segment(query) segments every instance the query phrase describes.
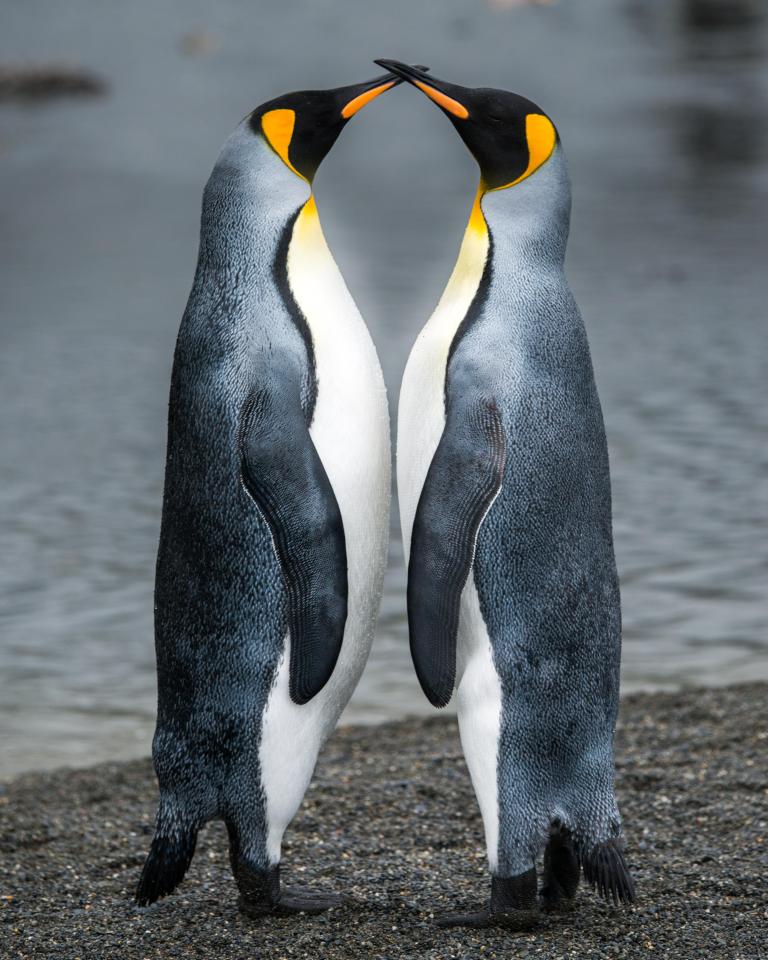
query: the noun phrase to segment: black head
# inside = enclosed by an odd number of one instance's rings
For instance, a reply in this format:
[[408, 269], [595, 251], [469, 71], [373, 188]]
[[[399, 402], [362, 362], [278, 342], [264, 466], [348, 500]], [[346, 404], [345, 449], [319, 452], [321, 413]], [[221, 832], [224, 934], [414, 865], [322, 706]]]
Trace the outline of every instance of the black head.
[[399, 78], [388, 73], [363, 83], [326, 90], [313, 90], [290, 93], [274, 99], [256, 108], [250, 116], [250, 123], [253, 130], [262, 136], [287, 166], [304, 179], [311, 182], [320, 164], [335, 142], [345, 125], [361, 108], [381, 94], [403, 81]]
[[420, 69], [397, 61], [381, 59], [374, 62], [418, 88], [437, 104], [451, 121], [478, 163], [484, 188], [495, 189], [514, 185], [534, 173], [552, 153], [559, 138], [554, 124], [534, 102], [508, 91], [486, 88], [469, 88], [438, 80]]

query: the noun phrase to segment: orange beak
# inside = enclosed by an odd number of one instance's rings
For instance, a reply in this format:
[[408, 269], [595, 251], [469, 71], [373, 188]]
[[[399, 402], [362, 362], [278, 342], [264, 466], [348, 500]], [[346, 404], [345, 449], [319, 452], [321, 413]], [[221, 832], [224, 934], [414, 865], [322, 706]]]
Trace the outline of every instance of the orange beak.
[[469, 112], [466, 106], [453, 96], [449, 95], [448, 89], [454, 86], [433, 78], [427, 77], [424, 69], [418, 66], [412, 66], [397, 61], [382, 59], [374, 61], [402, 80], [406, 81], [417, 87], [440, 107], [448, 113], [462, 120], [469, 118]]

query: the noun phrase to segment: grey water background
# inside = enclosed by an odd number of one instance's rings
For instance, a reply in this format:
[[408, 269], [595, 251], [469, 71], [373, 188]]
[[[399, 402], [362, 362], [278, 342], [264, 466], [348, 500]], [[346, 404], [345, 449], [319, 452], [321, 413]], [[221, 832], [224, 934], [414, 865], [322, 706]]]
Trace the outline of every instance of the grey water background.
[[[617, 552], [625, 605], [624, 690], [768, 679], [766, 576], [766, 398], [767, 32], [763, 5], [749, 0], [562, 0], [557, 5], [511, 8], [502, 0], [443, 0], [439, 3], [286, 0], [109, 4], [6, 1], [0, 13], [0, 64], [70, 62], [93, 70], [110, 84], [107, 96], [28, 105], [0, 103], [0, 511], [0, 773], [143, 754], [149, 749], [155, 705], [151, 590], [163, 476], [167, 392], [174, 339], [195, 266], [200, 193], [225, 135], [252, 106], [287, 90], [354, 82], [375, 75], [374, 55], [429, 63], [436, 74], [466, 84], [508, 87], [539, 101], [557, 121], [570, 163], [575, 197], [568, 272], [586, 319], [610, 443]], [[397, 89], [354, 118], [317, 176], [315, 192], [330, 244], [379, 348], [394, 413], [400, 376], [412, 342], [439, 297], [454, 262], [477, 180], [473, 162], [443, 116], [413, 89]], [[402, 547], [393, 513], [391, 559], [373, 655], [344, 720], [370, 722], [428, 710], [408, 663]]]

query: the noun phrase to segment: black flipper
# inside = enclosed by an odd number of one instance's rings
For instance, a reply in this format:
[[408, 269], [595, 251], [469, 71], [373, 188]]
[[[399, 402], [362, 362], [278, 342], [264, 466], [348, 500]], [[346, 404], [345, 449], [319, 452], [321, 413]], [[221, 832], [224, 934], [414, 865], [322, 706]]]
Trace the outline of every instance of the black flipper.
[[623, 854], [621, 841], [612, 839], [593, 846], [587, 854], [581, 856], [582, 867], [586, 881], [606, 900], [612, 900], [615, 906], [620, 902], [631, 903], [636, 899], [635, 886], [630, 874]]
[[298, 400], [287, 402], [281, 396], [279, 404], [273, 394], [261, 389], [251, 395], [243, 410], [240, 435], [241, 460], [243, 484], [257, 505], [269, 527], [288, 593], [290, 641], [289, 688], [291, 699], [298, 704], [305, 704], [320, 691], [331, 676], [341, 648], [347, 613], [347, 560], [342, 518], [332, 486], [310, 436], [305, 417]]
[[477, 399], [449, 405], [445, 428], [426, 477], [415, 516], [409, 559], [407, 599], [411, 653], [419, 681], [429, 701], [436, 707], [446, 706], [452, 694], [456, 667], [456, 643], [461, 595], [473, 561], [478, 530], [501, 485], [506, 457], [506, 441], [500, 414], [494, 400]]

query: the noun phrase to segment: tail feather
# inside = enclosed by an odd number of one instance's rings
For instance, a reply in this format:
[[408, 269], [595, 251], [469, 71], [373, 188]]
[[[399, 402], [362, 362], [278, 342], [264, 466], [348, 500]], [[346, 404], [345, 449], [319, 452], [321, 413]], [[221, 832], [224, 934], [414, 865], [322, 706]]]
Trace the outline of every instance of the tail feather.
[[635, 886], [628, 869], [619, 840], [612, 839], [595, 845], [585, 854], [580, 855], [585, 880], [606, 900], [612, 900], [616, 906], [619, 902], [632, 903], [636, 898]]
[[170, 829], [165, 829], [162, 819], [158, 817], [158, 826], [148, 854], [136, 892], [136, 900], [139, 905], [146, 906], [171, 893], [183, 879], [194, 855], [198, 829], [197, 825], [175, 825]]

